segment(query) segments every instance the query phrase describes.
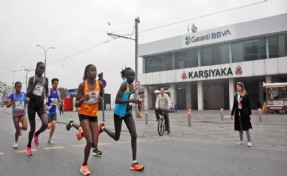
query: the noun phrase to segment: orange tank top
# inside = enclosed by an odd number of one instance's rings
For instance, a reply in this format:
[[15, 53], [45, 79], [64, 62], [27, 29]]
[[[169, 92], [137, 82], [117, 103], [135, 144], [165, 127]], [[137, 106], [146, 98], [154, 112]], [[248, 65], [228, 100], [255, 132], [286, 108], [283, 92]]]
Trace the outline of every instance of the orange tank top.
[[89, 96], [89, 100], [87, 101], [83, 101], [82, 105], [78, 108], [78, 113], [84, 115], [94, 117], [98, 115], [98, 100], [100, 91], [100, 87], [98, 81], [96, 81], [95, 88], [93, 90], [89, 89], [88, 85], [88, 81], [86, 80], [85, 79], [84, 86], [84, 91], [83, 89], [84, 96], [87, 95]]

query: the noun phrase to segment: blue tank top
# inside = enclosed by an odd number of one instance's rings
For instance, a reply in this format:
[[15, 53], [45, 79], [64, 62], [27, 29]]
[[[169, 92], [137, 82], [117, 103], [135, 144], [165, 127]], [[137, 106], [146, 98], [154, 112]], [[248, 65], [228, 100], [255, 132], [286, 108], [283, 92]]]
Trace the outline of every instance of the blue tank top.
[[57, 89], [55, 93], [54, 94], [52, 87], [50, 90], [50, 96], [48, 98], [47, 105], [50, 106], [49, 113], [50, 114], [56, 114], [56, 108], [58, 101], [59, 95], [58, 97], [58, 93]]
[[[122, 104], [116, 104], [114, 111], [114, 115], [115, 114], [124, 118], [127, 113], [131, 113], [132, 109], [130, 108], [129, 107], [129, 103], [126, 103]], [[129, 96], [134, 93], [134, 90], [132, 86], [125, 80], [124, 83], [127, 85], [125, 90], [122, 95], [121, 99], [127, 100], [131, 97]]]
[[17, 101], [13, 104], [12, 109], [12, 115], [15, 116], [24, 116], [26, 112], [26, 102], [25, 104], [26, 98], [26, 94], [23, 92], [22, 91], [19, 95], [15, 93], [11, 94], [9, 97], [12, 101], [15, 100]]

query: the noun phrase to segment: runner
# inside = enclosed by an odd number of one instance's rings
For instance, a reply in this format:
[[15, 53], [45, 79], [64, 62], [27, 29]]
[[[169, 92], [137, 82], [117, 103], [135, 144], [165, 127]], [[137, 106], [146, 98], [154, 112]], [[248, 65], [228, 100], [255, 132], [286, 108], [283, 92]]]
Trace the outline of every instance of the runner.
[[[13, 145], [13, 148], [16, 149], [18, 148], [18, 141], [19, 135], [20, 137], [22, 133], [21, 130], [27, 130], [27, 119], [25, 113], [26, 115], [26, 106], [27, 98], [25, 93], [23, 92], [21, 92], [22, 86], [21, 82], [16, 82], [15, 84], [15, 88], [16, 92], [11, 94], [9, 97], [8, 103], [7, 105], [8, 109], [11, 105], [12, 107], [12, 113], [14, 125], [16, 130], [15, 137], [15, 141]], [[21, 123], [21, 127], [20, 125]]]
[[131, 137], [132, 155], [132, 160], [133, 158], [132, 164], [130, 167], [131, 170], [141, 171], [144, 170], [144, 166], [139, 164], [137, 160], [136, 161], [137, 149], [137, 136], [135, 123], [132, 114], [132, 110], [130, 105], [129, 107], [129, 102], [131, 102], [139, 104], [142, 102], [141, 101], [137, 99], [130, 99], [130, 95], [135, 92], [134, 91], [132, 83], [134, 82], [135, 76], [135, 71], [128, 67], [129, 68], [127, 68], [121, 72], [121, 75], [124, 80], [124, 81], [121, 85], [116, 96], [116, 101], [115, 99], [116, 104], [114, 112], [114, 122], [115, 132], [113, 132], [109, 130], [105, 127], [103, 122], [98, 126], [102, 126], [101, 128], [101, 132], [104, 131], [111, 137], [115, 140], [118, 141], [120, 137], [121, 129], [122, 125], [122, 121], [123, 119], [130, 133]]
[[100, 81], [96, 81], [97, 73], [97, 68], [92, 64], [88, 64], [85, 69], [83, 78], [84, 82], [79, 84], [77, 95], [77, 100], [75, 105], [78, 109], [80, 124], [82, 128], [84, 135], [86, 139], [86, 145], [84, 151], [84, 161], [79, 171], [84, 175], [89, 175], [90, 173], [87, 162], [89, 157], [90, 151], [92, 147], [97, 147], [98, 139], [98, 123], [97, 119], [98, 111], [98, 102], [102, 101], [103, 93], [103, 87]]
[[[71, 118], [68, 123], [67, 122], [66, 127], [67, 131], [70, 131], [71, 127], [73, 127], [79, 131], [77, 132], [76, 135], [77, 140], [81, 140], [84, 136], [82, 127], [78, 124], [76, 124]], [[99, 157], [103, 154], [102, 153], [99, 149], [98, 151], [97, 144], [93, 149], [92, 155], [95, 156]], [[99, 133], [100, 128], [98, 125], [98, 135], [100, 135], [100, 131]]]
[[[35, 75], [35, 76], [29, 78], [28, 88], [27, 92], [27, 96], [31, 99], [30, 100], [28, 104], [28, 116], [30, 125], [30, 129], [26, 153], [27, 157], [32, 155], [32, 150], [31, 143], [34, 136], [34, 143], [36, 147], [39, 145], [39, 135], [47, 129], [48, 123], [48, 118], [45, 107], [45, 102], [44, 104], [45, 95], [47, 98], [48, 92], [48, 78], [44, 78], [43, 75], [45, 68], [45, 64], [42, 62], [38, 62], [36, 66]], [[35, 117], [36, 113], [36, 111], [42, 122], [42, 125], [39, 130], [35, 132], [36, 122]]]
[[60, 96], [60, 92], [57, 90], [58, 86], [58, 84], [59, 80], [57, 78], [53, 78], [51, 82], [52, 83], [52, 87], [50, 90], [46, 105], [47, 105], [49, 110], [48, 113], [48, 129], [50, 129], [49, 139], [48, 141], [48, 145], [53, 145], [56, 144], [52, 141], [51, 140], [53, 135], [55, 131], [57, 118], [57, 105], [61, 104]]

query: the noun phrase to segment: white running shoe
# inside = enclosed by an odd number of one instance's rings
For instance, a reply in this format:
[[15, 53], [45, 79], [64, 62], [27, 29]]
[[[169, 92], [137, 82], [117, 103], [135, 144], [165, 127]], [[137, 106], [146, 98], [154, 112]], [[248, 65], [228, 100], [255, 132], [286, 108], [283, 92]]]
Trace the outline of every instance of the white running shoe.
[[243, 145], [243, 141], [240, 141], [235, 144], [239, 145]]
[[13, 145], [13, 148], [16, 149], [18, 148], [18, 143], [15, 141]]
[[48, 141], [47, 144], [50, 145], [55, 145], [55, 142], [51, 141]]
[[250, 147], [252, 146], [252, 143], [251, 142], [247, 142], [247, 146]]

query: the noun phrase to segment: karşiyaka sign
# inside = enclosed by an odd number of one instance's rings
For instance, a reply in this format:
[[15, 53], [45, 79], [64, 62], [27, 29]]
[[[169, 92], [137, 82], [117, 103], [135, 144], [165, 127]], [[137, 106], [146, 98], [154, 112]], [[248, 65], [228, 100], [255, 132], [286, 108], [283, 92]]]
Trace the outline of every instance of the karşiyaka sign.
[[[204, 78], [209, 78], [218, 77], [229, 76], [233, 76], [233, 72], [230, 66], [226, 68], [221, 68], [209, 69], [193, 71], [187, 72], [187, 74], [184, 70], [181, 76], [182, 79], [194, 79], [199, 78], [197, 79]], [[242, 70], [240, 66], [237, 66], [235, 71], [237, 75], [240, 74], [242, 74]], [[240, 72], [238, 71], [239, 69], [240, 71]]]

